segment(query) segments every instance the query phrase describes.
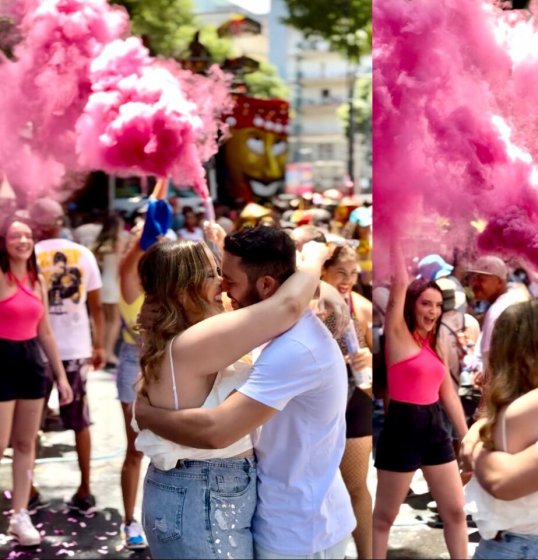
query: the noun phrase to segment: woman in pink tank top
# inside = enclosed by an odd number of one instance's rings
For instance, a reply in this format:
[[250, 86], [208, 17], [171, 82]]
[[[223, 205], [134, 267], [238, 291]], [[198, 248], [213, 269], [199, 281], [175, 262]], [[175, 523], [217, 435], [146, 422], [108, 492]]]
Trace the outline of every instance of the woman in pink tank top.
[[443, 522], [445, 541], [451, 558], [468, 558], [467, 543], [467, 526], [463, 508], [464, 504], [463, 490], [457, 462], [449, 435], [443, 423], [439, 401], [441, 402], [461, 438], [466, 434], [467, 427], [461, 403], [454, 389], [446, 366], [435, 350], [438, 329], [441, 319], [443, 299], [442, 292], [435, 282], [424, 279], [415, 280], [408, 287], [408, 276], [403, 254], [399, 247], [392, 247], [391, 261], [395, 267], [385, 321], [386, 354], [389, 402], [383, 428], [376, 447], [377, 488], [373, 520], [373, 558], [385, 558], [390, 530], [409, 489], [410, 484], [417, 469], [421, 468], [437, 505]]
[[40, 543], [40, 534], [32, 524], [27, 509], [31, 480], [27, 473], [33, 472], [36, 440], [44, 404], [46, 373], [41, 353], [41, 347], [47, 356], [54, 372], [62, 404], [68, 404], [72, 399], [72, 394], [49, 323], [47, 309], [47, 293], [43, 279], [38, 273], [32, 231], [28, 225], [20, 220], [8, 221], [0, 237], [0, 362], [1, 366], [0, 381], [0, 458], [11, 440], [13, 448], [13, 485], [12, 504], [13, 514], [10, 520], [9, 530], [22, 546], [34, 546]]

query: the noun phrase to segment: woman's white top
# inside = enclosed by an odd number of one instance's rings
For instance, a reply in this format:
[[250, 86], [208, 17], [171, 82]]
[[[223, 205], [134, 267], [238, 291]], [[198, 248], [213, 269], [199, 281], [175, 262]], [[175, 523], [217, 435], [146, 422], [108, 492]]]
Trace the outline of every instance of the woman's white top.
[[[252, 449], [253, 445], [251, 435], [246, 435], [226, 448], [218, 449], [200, 449], [176, 444], [157, 435], [147, 429], [139, 430], [135, 415], [135, 411], [133, 406], [133, 415], [131, 426], [138, 434], [135, 443], [136, 448], [149, 457], [154, 466], [162, 470], [169, 470], [175, 467], [178, 460], [182, 459], [203, 460], [233, 457]], [[251, 365], [247, 359], [243, 359], [218, 372], [212, 388], [201, 408], [212, 408], [217, 406], [221, 403], [236, 389], [246, 381], [250, 372]], [[175, 409], [179, 411], [179, 401], [176, 387], [174, 367], [171, 350], [174, 337], [170, 342], [168, 351], [175, 404]]]
[[[500, 500], [491, 495], [481, 486], [476, 477], [472, 477], [464, 489], [466, 503], [464, 508], [466, 513], [471, 515], [476, 524], [482, 538], [488, 540], [494, 538], [499, 531], [506, 531], [529, 535], [538, 535], [538, 491], [515, 500]], [[501, 432], [503, 451], [507, 451], [505, 412], [501, 416]]]

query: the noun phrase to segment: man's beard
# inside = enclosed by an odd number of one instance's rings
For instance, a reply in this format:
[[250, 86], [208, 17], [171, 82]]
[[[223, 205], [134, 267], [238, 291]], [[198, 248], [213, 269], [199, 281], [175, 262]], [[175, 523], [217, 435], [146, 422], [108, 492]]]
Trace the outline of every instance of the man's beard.
[[258, 293], [255, 285], [251, 285], [247, 293], [242, 297], [241, 301], [237, 301], [240, 308], [243, 308], [257, 303], [262, 300]]

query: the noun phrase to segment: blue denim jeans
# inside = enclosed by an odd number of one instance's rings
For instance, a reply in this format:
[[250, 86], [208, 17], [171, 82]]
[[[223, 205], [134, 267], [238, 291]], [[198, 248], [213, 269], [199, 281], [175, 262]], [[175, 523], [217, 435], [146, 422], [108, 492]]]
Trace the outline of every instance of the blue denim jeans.
[[120, 350], [116, 381], [118, 392], [118, 399], [123, 403], [131, 403], [135, 401], [137, 396], [135, 385], [137, 379], [140, 371], [138, 346], [122, 341]]
[[538, 558], [538, 535], [529, 535], [504, 532], [499, 540], [488, 540], [482, 539], [477, 548], [472, 560], [507, 559], [513, 560], [518, 559], [534, 559]]
[[147, 538], [152, 558], [183, 559], [253, 559], [253, 542], [251, 530], [251, 521], [256, 505], [256, 467], [254, 458], [237, 458], [200, 461], [183, 460], [180, 467], [167, 471], [160, 470], [150, 464], [145, 479], [142, 512], [142, 522]]

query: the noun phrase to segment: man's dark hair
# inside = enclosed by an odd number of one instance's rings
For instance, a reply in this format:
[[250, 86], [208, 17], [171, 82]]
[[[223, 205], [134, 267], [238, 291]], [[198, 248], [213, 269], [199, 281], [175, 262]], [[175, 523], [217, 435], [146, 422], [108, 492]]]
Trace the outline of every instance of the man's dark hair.
[[253, 283], [259, 278], [266, 275], [270, 276], [282, 283], [295, 272], [296, 268], [295, 246], [289, 235], [282, 230], [269, 226], [261, 226], [253, 228], [245, 228], [225, 237], [224, 250], [233, 255], [241, 258], [241, 266], [247, 275], [249, 282]]

